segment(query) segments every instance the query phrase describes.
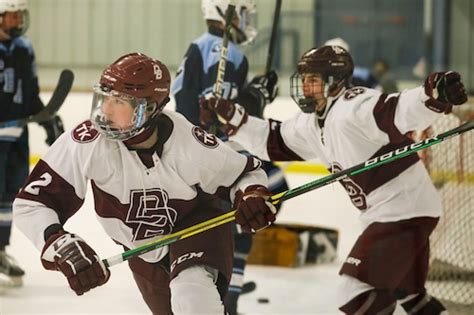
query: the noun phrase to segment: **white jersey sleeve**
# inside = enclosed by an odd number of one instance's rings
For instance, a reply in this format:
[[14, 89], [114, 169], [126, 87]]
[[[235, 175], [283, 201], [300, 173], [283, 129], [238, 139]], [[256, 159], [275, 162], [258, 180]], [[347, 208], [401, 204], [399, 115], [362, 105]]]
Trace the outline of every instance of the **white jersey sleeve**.
[[78, 162], [84, 158], [76, 151], [71, 133], [64, 133], [55, 142], [35, 167], [28, 178], [27, 183], [20, 191], [13, 205], [14, 223], [35, 245], [38, 250], [42, 249], [45, 243], [44, 234], [45, 229], [54, 224], [62, 224], [82, 206], [86, 192], [87, 180], [85, 174], [86, 163]]
[[275, 120], [266, 120], [250, 116], [247, 121], [239, 130], [236, 135], [229, 138], [239, 143], [251, 153], [264, 160], [273, 161], [306, 160], [316, 158], [312, 145], [311, 140], [314, 136], [314, 115], [299, 113], [290, 119], [281, 123]]

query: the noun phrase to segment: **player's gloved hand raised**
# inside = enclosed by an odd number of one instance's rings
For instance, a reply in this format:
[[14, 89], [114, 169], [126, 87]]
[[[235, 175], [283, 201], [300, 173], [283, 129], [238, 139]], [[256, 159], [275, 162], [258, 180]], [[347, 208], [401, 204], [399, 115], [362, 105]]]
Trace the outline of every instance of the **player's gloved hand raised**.
[[255, 76], [249, 83], [249, 89], [251, 93], [253, 88], [256, 91], [261, 94], [265, 102], [264, 106], [265, 105], [272, 102], [276, 97], [278, 93], [278, 76], [276, 72], [272, 70], [264, 75]]
[[249, 233], [253, 233], [268, 226], [276, 220], [276, 209], [268, 200], [271, 195], [270, 191], [265, 187], [261, 185], [253, 185], [246, 188], [244, 192], [240, 191], [237, 191], [234, 202], [234, 209], [238, 209], [235, 216], [236, 220], [236, 223], [240, 225], [243, 231]]
[[64, 133], [64, 129], [62, 121], [60, 117], [55, 115], [52, 119], [44, 122], [38, 123], [45, 129], [47, 136], [46, 142], [50, 147], [58, 137], [63, 133]]
[[450, 113], [453, 105], [461, 105], [467, 101], [467, 95], [459, 73], [452, 71], [448, 71], [446, 72], [436, 72], [429, 75], [425, 81], [424, 87], [425, 93], [429, 98], [425, 103], [427, 107], [436, 112]]
[[217, 117], [217, 115], [209, 106], [209, 100], [212, 96], [212, 94], [208, 94], [210, 95], [205, 97], [200, 97], [199, 101], [200, 109], [200, 117], [199, 115], [201, 126], [204, 127], [207, 131], [211, 126], [215, 126], [219, 125], [219, 121]]
[[205, 104], [200, 107], [205, 106], [213, 111], [217, 116], [217, 118], [221, 124], [219, 127], [226, 135], [230, 136], [235, 134], [242, 125], [246, 122], [248, 118], [248, 114], [244, 107], [232, 101], [220, 98], [211, 97], [208, 99], [204, 100]]
[[74, 290], [77, 295], [81, 295], [93, 288], [105, 284], [108, 280], [110, 276], [110, 271], [103, 263], [93, 249], [86, 244], [84, 240], [76, 235], [61, 230], [50, 236], [46, 242], [41, 255], [41, 260], [44, 267], [49, 270], [59, 270], [67, 277], [70, 287]]

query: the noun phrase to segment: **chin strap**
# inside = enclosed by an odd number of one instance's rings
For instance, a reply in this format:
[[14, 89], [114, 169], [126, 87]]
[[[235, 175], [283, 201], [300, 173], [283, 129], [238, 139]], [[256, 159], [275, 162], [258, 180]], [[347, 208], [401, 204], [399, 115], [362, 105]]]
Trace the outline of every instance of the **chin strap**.
[[325, 88], [324, 94], [326, 97], [326, 105], [323, 111], [320, 113], [316, 111], [315, 114], [318, 120], [319, 119], [325, 119], [330, 109], [338, 98], [345, 92], [346, 88], [344, 87], [342, 87], [340, 91], [334, 96], [326, 96], [329, 94], [328, 91], [329, 89], [326, 85]]

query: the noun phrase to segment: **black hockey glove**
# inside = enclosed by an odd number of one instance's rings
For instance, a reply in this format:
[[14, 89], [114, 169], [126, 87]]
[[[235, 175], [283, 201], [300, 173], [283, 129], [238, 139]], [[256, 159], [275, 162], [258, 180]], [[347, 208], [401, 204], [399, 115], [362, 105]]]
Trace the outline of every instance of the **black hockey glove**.
[[276, 97], [278, 93], [278, 76], [276, 72], [272, 70], [268, 73], [264, 75], [255, 76], [251, 81], [248, 86], [249, 92], [253, 94], [255, 93], [259, 93], [261, 98], [265, 101], [263, 105], [273, 102]]
[[268, 200], [272, 193], [265, 187], [261, 185], [253, 185], [246, 188], [244, 192], [237, 190], [234, 202], [234, 209], [238, 209], [235, 216], [236, 223], [240, 225], [243, 231], [249, 233], [253, 233], [266, 227], [273, 223], [276, 218], [276, 208]]
[[67, 277], [70, 287], [77, 295], [81, 295], [93, 288], [100, 286], [106, 283], [110, 276], [110, 271], [103, 263], [93, 249], [85, 243], [83, 239], [73, 234], [61, 230], [48, 237], [41, 254], [41, 261], [46, 270], [57, 270], [63, 273]]
[[58, 137], [63, 133], [64, 133], [64, 129], [62, 121], [60, 117], [58, 116], [54, 116], [51, 120], [40, 123], [39, 124], [45, 129], [47, 136], [46, 142], [50, 147]]
[[436, 112], [450, 113], [453, 105], [459, 105], [464, 104], [467, 100], [467, 95], [459, 73], [452, 71], [446, 72], [437, 72], [430, 75], [427, 78], [424, 85], [425, 93], [429, 98], [425, 103], [427, 107]]

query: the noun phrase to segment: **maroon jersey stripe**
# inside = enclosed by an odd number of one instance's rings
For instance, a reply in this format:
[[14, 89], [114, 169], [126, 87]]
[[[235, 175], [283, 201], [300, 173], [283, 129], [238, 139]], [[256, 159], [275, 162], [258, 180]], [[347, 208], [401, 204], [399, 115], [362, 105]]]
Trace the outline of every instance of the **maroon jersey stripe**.
[[281, 122], [275, 120], [269, 119], [270, 130], [267, 147], [268, 155], [272, 161], [303, 161], [303, 159], [290, 149], [286, 145], [284, 142], [280, 132], [281, 126]]

